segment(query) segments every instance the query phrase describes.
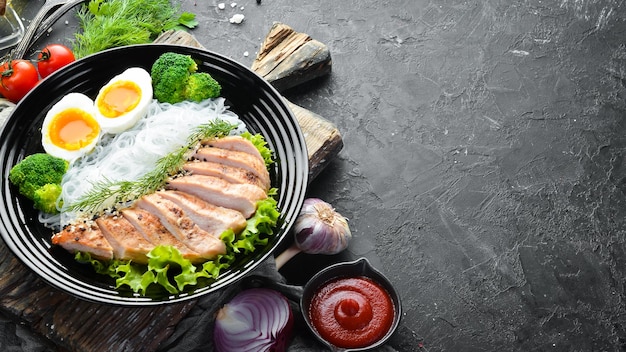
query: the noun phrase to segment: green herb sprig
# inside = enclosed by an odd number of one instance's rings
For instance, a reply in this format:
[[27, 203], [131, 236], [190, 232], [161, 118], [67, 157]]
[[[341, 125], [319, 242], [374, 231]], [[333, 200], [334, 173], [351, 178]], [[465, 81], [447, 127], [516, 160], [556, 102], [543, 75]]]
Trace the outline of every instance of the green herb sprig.
[[153, 41], [162, 33], [171, 29], [195, 28], [198, 24], [193, 13], [179, 11], [179, 5], [172, 5], [171, 0], [90, 0], [88, 4], [80, 8], [76, 15], [82, 31], [76, 33], [73, 48], [75, 56], [80, 58], [106, 49], [128, 45], [149, 43]]

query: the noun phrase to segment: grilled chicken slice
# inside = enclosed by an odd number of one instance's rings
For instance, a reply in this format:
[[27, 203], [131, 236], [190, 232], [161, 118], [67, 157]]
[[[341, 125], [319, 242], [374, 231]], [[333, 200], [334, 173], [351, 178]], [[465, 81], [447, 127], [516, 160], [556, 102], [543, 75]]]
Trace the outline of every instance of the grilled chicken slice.
[[203, 257], [209, 259], [215, 258], [219, 254], [225, 253], [226, 249], [224, 242], [217, 238], [220, 234], [214, 235], [202, 229], [186, 215], [182, 209], [174, 203], [157, 195], [159, 194], [154, 193], [141, 197], [136, 203], [137, 206], [157, 216], [164, 227], [176, 237], [180, 241]]
[[253, 215], [256, 210], [256, 202], [263, 199], [267, 198], [266, 192], [260, 187], [248, 184], [238, 184], [230, 183], [220, 178], [212, 176], [196, 175], [188, 175], [170, 180], [167, 185], [167, 189], [176, 190], [193, 195], [209, 203], [241, 212], [246, 219]]
[[54, 245], [59, 245], [71, 253], [80, 251], [83, 252], [88, 252], [95, 258], [105, 260], [109, 260], [113, 258], [113, 249], [98, 227], [95, 222], [89, 222], [70, 225], [66, 226], [62, 231], [53, 235], [51, 240]]
[[100, 229], [103, 235], [113, 248], [113, 253], [115, 258], [128, 259], [138, 263], [144, 264], [148, 263], [148, 259], [147, 255], [156, 245], [146, 240], [140, 232], [127, 220], [121, 216], [104, 216], [96, 219], [96, 223]]
[[225, 149], [233, 151], [245, 152], [258, 158], [262, 162], [264, 163], [264, 160], [260, 153], [253, 143], [246, 139], [240, 136], [225, 136], [225, 137], [203, 140], [201, 144], [211, 147]]
[[175, 248], [181, 253], [182, 257], [187, 259], [195, 263], [207, 260], [188, 247], [171, 234], [160, 221], [158, 217], [143, 209], [135, 207], [122, 210], [121, 213], [144, 237], [148, 241], [155, 245], [171, 246]]
[[221, 178], [231, 183], [244, 183], [259, 186], [267, 192], [269, 189], [267, 184], [261, 180], [258, 176], [251, 172], [242, 168], [236, 167], [214, 162], [195, 161], [191, 161], [183, 164], [183, 169], [191, 174], [200, 175], [213, 176]]
[[168, 184], [166, 191], [161, 191], [139, 198], [135, 207], [122, 210], [118, 216], [106, 216], [93, 221], [68, 226], [52, 237], [53, 244], [61, 246], [71, 252], [80, 251], [89, 252], [95, 258], [107, 260], [114, 258], [129, 259], [141, 263], [148, 262], [147, 253], [158, 245], [169, 245], [178, 249], [183, 257], [197, 263], [226, 252], [226, 246], [219, 236], [230, 228], [237, 234], [246, 227], [246, 220], [256, 212], [256, 202], [266, 198], [270, 185], [270, 177], [262, 156], [253, 143], [239, 136], [231, 136], [203, 141], [203, 146], [194, 153], [194, 159], [183, 166], [191, 174], [172, 179]]
[[238, 211], [214, 205], [204, 201], [199, 198], [192, 195], [177, 191], [168, 190], [157, 192], [158, 195], [173, 202], [181, 208], [199, 227], [208, 232], [218, 237], [226, 230], [231, 229], [236, 233], [242, 231], [247, 225], [245, 217]]
[[229, 166], [241, 168], [252, 173], [260, 179], [265, 189], [269, 189], [270, 185], [270, 180], [269, 173], [262, 159], [260, 159], [245, 152], [209, 147], [199, 148], [192, 157], [201, 161], [220, 163]]

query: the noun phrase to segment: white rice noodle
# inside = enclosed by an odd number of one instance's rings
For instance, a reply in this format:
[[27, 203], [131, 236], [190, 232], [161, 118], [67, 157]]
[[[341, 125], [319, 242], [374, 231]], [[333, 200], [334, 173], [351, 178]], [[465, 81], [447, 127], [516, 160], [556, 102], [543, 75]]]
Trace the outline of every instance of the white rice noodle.
[[[105, 135], [94, 151], [71, 165], [62, 182], [62, 198], [65, 205], [74, 203], [91, 190], [94, 184], [107, 181], [132, 181], [137, 180], [154, 169], [157, 161], [164, 156], [186, 145], [189, 135], [199, 126], [219, 119], [239, 126], [231, 134], [240, 134], [245, 131], [245, 124], [224, 105], [224, 98], [206, 100], [200, 103], [186, 102], [174, 104], [162, 104], [153, 100], [146, 115], [131, 129], [116, 135]], [[60, 218], [40, 219], [44, 224], [53, 225], [49, 222], [59, 221], [58, 225], [61, 227], [74, 221], [78, 215], [62, 209]]]

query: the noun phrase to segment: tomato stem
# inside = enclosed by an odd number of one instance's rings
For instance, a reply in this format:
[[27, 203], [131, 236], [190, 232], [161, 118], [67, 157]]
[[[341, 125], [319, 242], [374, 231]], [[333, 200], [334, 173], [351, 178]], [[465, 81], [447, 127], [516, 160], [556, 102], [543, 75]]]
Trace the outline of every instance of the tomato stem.
[[40, 56], [37, 61], [38, 62], [42, 61], [46, 61], [50, 59], [51, 55], [51, 53], [49, 49], [48, 48], [44, 48], [44, 49], [40, 51]]

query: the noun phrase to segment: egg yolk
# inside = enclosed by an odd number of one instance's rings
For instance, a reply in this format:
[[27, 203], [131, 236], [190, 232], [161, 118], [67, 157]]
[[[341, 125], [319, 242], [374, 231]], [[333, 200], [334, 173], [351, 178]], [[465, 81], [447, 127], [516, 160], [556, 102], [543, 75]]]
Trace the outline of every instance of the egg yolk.
[[104, 89], [98, 100], [97, 105], [100, 112], [103, 116], [111, 118], [118, 117], [134, 109], [139, 104], [141, 97], [141, 89], [137, 84], [131, 81], [117, 81], [106, 87]]
[[92, 115], [79, 108], [69, 108], [56, 115], [50, 127], [49, 132], [50, 139], [53, 144], [65, 150], [79, 150], [97, 138], [100, 132], [100, 128], [97, 122]]

